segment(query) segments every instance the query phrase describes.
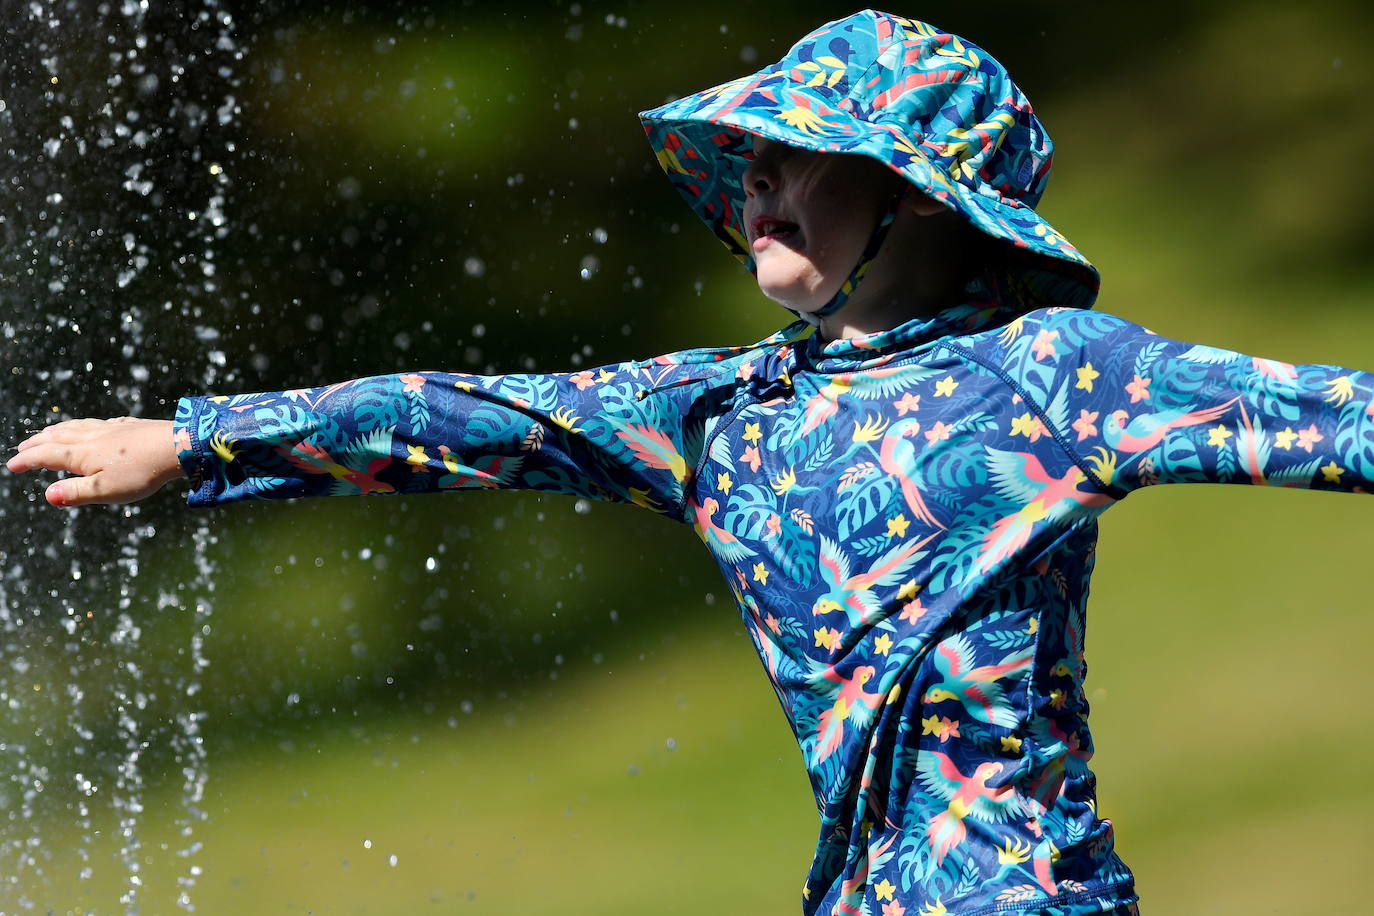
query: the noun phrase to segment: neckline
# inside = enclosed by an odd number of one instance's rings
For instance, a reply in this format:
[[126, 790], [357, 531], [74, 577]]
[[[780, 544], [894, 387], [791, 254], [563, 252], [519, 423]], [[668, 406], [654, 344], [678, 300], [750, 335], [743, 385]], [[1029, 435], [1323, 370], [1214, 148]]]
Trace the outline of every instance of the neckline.
[[991, 300], [979, 298], [963, 302], [930, 315], [915, 317], [888, 329], [822, 343], [817, 333], [798, 343], [798, 360], [819, 371], [845, 371], [888, 362], [897, 356], [907, 354], [948, 336], [965, 334], [1004, 324], [1021, 312]]

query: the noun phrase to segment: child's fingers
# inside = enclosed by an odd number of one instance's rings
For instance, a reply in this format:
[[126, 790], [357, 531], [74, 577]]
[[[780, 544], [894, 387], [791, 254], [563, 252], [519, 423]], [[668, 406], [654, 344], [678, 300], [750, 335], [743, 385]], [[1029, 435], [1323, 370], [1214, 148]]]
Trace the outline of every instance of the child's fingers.
[[16, 451], [23, 451], [36, 445], [51, 441], [64, 442], [75, 442], [86, 438], [97, 429], [101, 421], [93, 420], [72, 420], [53, 424], [40, 430], [16, 445]]
[[6, 463], [6, 468], [12, 472], [24, 472], [38, 468], [81, 472], [81, 456], [76, 448], [71, 445], [56, 442], [46, 441], [34, 444], [13, 456]]
[[75, 507], [103, 501], [106, 489], [101, 471], [88, 476], [66, 478], [50, 485], [45, 492], [45, 497], [51, 505], [62, 507]]

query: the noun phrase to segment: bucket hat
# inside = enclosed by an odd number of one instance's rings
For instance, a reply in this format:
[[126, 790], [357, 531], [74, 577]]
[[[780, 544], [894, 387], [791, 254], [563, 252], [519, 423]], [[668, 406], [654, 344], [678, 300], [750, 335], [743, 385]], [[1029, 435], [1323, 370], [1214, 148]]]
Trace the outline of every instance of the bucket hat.
[[[986, 234], [1009, 243], [995, 289], [1003, 304], [1022, 312], [1049, 305], [1092, 307], [1101, 282], [1094, 266], [1035, 210], [1050, 174], [1053, 145], [1047, 132], [1004, 67], [975, 44], [922, 22], [868, 9], [817, 28], [796, 43], [783, 59], [753, 74], [640, 113], [641, 120], [661, 167], [695, 212], [752, 274], [756, 266], [742, 226], [745, 195], [741, 176], [752, 157], [752, 133], [805, 150], [868, 155], [896, 171], [918, 190], [949, 207]], [[850, 278], [822, 313], [833, 310], [858, 281], [880, 242], [895, 209], [889, 208]]]

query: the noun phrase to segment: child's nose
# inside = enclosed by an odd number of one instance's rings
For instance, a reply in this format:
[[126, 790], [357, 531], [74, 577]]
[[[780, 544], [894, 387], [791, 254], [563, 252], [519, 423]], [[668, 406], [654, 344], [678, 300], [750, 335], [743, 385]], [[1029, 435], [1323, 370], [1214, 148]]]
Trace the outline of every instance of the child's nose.
[[761, 192], [777, 190], [777, 173], [769, 161], [761, 157], [757, 157], [751, 161], [742, 174], [741, 179], [747, 197], [752, 197]]

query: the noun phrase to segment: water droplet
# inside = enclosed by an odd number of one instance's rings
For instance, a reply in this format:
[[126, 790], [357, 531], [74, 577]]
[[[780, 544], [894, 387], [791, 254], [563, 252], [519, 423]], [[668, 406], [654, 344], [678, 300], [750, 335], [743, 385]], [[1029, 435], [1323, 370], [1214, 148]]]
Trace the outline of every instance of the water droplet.
[[467, 276], [477, 278], [482, 277], [486, 271], [486, 266], [483, 260], [476, 256], [468, 256], [464, 262], [464, 271]]
[[605, 244], [608, 239], [608, 231], [601, 227], [595, 227], [591, 233], [591, 237], [594, 243], [599, 244]]
[[593, 255], [586, 255], [581, 259], [579, 272], [579, 276], [584, 280], [589, 280], [598, 272], [600, 265], [599, 259]]

